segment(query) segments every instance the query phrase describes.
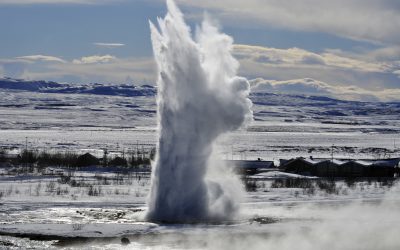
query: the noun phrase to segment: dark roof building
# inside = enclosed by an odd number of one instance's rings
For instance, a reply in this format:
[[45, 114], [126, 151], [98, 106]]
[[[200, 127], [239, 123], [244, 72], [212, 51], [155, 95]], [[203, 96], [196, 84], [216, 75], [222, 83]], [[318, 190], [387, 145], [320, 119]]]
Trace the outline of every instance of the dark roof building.
[[110, 161], [109, 162], [108, 164], [112, 166], [127, 166], [127, 164], [128, 164], [126, 159], [118, 156], [116, 157]]
[[400, 173], [400, 165], [399, 167], [400, 158], [383, 159], [375, 160], [351, 160], [347, 159], [343, 160], [331, 159], [316, 159], [300, 157], [288, 160], [281, 160], [280, 168], [287, 172], [305, 175], [313, 175], [321, 177], [393, 177], [396, 173]]
[[89, 153], [85, 153], [87, 154], [82, 155], [77, 158], [76, 166], [80, 167], [87, 166], [91, 166], [98, 165], [99, 163], [99, 159]]
[[314, 166], [317, 162], [312, 159], [308, 158], [299, 157], [284, 162], [280, 167], [281, 168], [286, 172], [299, 174], [306, 175], [316, 175]]

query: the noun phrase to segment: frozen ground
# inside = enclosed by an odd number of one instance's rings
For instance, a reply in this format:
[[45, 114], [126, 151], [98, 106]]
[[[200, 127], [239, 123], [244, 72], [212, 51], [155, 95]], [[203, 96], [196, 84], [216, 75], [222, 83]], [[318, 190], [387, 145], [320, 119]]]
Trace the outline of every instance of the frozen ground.
[[[302, 184], [304, 188], [283, 186], [278, 185], [285, 179], [299, 177], [277, 172], [267, 173], [250, 178], [248, 182], [253, 185], [241, 203], [241, 210], [234, 220], [215, 224], [177, 225], [165, 225], [146, 222], [142, 219], [146, 209], [145, 202], [149, 187], [148, 173], [138, 173], [122, 175], [111, 173], [91, 173], [80, 171], [69, 173], [65, 171], [63, 176], [38, 177], [37, 175], [21, 177], [16, 181], [10, 176], [5, 175], [1, 177], [0, 191], [3, 195], [0, 201], [0, 247], [15, 249], [25, 248], [42, 249], [64, 248], [71, 249], [266, 249], [398, 249], [400, 245], [398, 222], [400, 224], [400, 207], [399, 185], [390, 181], [368, 181], [353, 183], [342, 181], [331, 182], [327, 181], [312, 188], [309, 184], [318, 181], [310, 179]], [[64, 184], [62, 180], [68, 175], [82, 185], [71, 186], [71, 182]], [[100, 193], [89, 195], [90, 188], [87, 184], [93, 185], [95, 190], [101, 189]], [[125, 246], [120, 243], [123, 237], [128, 238], [132, 244]], [[322, 186], [324, 183], [334, 185], [329, 188]]]
[[[328, 157], [333, 152], [336, 157], [357, 158], [374, 158], [396, 156], [400, 154], [400, 103], [367, 103], [342, 101], [321, 97], [294, 96], [259, 93], [253, 93], [251, 97], [254, 103], [254, 112], [255, 120], [248, 128], [227, 135], [220, 139], [219, 148], [223, 158], [232, 159], [254, 159], [259, 157], [274, 160], [296, 156]], [[44, 93], [28, 91], [8, 90], [0, 89], [0, 145], [9, 147], [24, 148], [27, 139], [29, 148], [67, 150], [100, 150], [106, 148], [110, 150], [125, 150], [134, 149], [139, 146], [151, 147], [155, 145], [156, 137], [155, 96], [129, 96], [86, 94]]]

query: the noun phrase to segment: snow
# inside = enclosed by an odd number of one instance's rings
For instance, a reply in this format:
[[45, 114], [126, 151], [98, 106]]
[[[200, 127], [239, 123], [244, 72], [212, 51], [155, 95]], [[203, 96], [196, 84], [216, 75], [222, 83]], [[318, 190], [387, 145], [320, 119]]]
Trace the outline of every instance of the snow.
[[[146, 210], [145, 201], [149, 185], [148, 181], [140, 190], [144, 195], [135, 200], [131, 195], [120, 199], [118, 195], [110, 195], [108, 199], [83, 195], [76, 200], [56, 195], [52, 196], [41, 193], [39, 197], [31, 196], [22, 190], [30, 184], [34, 186], [41, 182], [44, 186], [52, 180], [46, 178], [25, 180], [16, 184], [21, 191], [2, 198], [0, 208], [0, 234], [9, 235], [0, 237], [0, 241], [15, 244], [15, 249], [27, 247], [42, 249], [51, 249], [60, 242], [70, 249], [158, 249], [242, 249], [246, 246], [255, 249], [276, 248], [291, 249], [319, 249], [324, 246], [333, 249], [397, 249], [400, 244], [398, 237], [390, 237], [400, 233], [398, 228], [400, 199], [399, 194], [400, 186], [395, 185], [391, 187], [366, 181], [357, 183], [350, 187], [343, 181], [336, 181], [338, 193], [329, 194], [318, 189], [312, 195], [299, 188], [274, 188], [270, 186], [276, 178], [296, 178], [301, 176], [272, 171], [253, 176], [257, 184], [257, 191], [247, 193], [241, 204], [241, 212], [234, 220], [215, 224], [154, 224], [143, 220]], [[34, 241], [38, 236], [45, 236], [54, 240], [48, 242]], [[127, 237], [132, 243], [127, 246], [121, 245], [121, 237]], [[360, 248], [354, 248], [354, 239], [361, 242]], [[18, 235], [24, 235], [34, 240], [12, 237]], [[87, 241], [77, 241], [77, 237], [91, 239]], [[136, 179], [131, 186], [141, 186]], [[2, 180], [0, 190], [11, 183], [4, 185]], [[324, 237], [317, 237], [322, 232], [326, 232]], [[347, 235], [353, 235], [353, 241], [348, 239]], [[344, 245], [336, 245], [338, 240]], [[120, 187], [113, 185], [111, 189]], [[89, 178], [90, 173], [84, 175]]]

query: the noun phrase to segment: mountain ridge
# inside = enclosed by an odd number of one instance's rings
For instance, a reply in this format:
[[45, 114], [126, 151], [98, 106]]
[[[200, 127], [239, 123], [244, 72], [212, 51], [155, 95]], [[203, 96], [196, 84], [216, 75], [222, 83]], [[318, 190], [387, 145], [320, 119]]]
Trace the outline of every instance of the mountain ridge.
[[[93, 83], [83, 84], [61, 83], [52, 81], [38, 80], [32, 80], [16, 79], [8, 77], [0, 78], [0, 90], [29, 91], [43, 93], [79, 94], [91, 94], [98, 95], [121, 96], [127, 97], [144, 96], [155, 96], [157, 92], [157, 88], [150, 85], [142, 85], [140, 86], [132, 84], [111, 84]], [[397, 105], [400, 105], [400, 102], [390, 101], [392, 102], [375, 101], [377, 102], [353, 100], [342, 100], [337, 98], [321, 95], [290, 94], [284, 93], [278, 93], [253, 90], [250, 94], [254, 104], [263, 105], [276, 105], [276, 98], [290, 98], [299, 99], [305, 102], [314, 102], [317, 104], [321, 102], [326, 104], [351, 103], [358, 104], [377, 103]]]
[[148, 85], [138, 86], [126, 84], [112, 85], [114, 84], [100, 84], [98, 83], [82, 84], [58, 83], [53, 81], [37, 80], [31, 80], [15, 79], [6, 77], [4, 78], [0, 78], [0, 89], [27, 91], [46, 93], [78, 94], [112, 95], [113, 96], [154, 96], [156, 93], [156, 88], [152, 86]]

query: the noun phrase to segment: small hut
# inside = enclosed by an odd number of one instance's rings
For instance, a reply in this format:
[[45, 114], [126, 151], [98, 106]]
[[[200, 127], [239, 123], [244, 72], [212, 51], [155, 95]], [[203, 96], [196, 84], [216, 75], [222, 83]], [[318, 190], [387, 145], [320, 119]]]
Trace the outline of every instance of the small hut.
[[89, 153], [86, 153], [78, 157], [76, 162], [76, 166], [81, 167], [90, 166], [99, 165], [99, 159], [94, 156], [93, 155]]
[[128, 164], [126, 159], [118, 156], [116, 157], [110, 161], [109, 162], [108, 164], [111, 166], [124, 166], [124, 167], [128, 165], [126, 164]]
[[299, 174], [306, 175], [315, 175], [315, 170], [314, 166], [317, 162], [312, 159], [311, 159], [300, 157], [283, 162], [281, 160], [281, 163], [283, 163], [280, 167], [286, 172]]

